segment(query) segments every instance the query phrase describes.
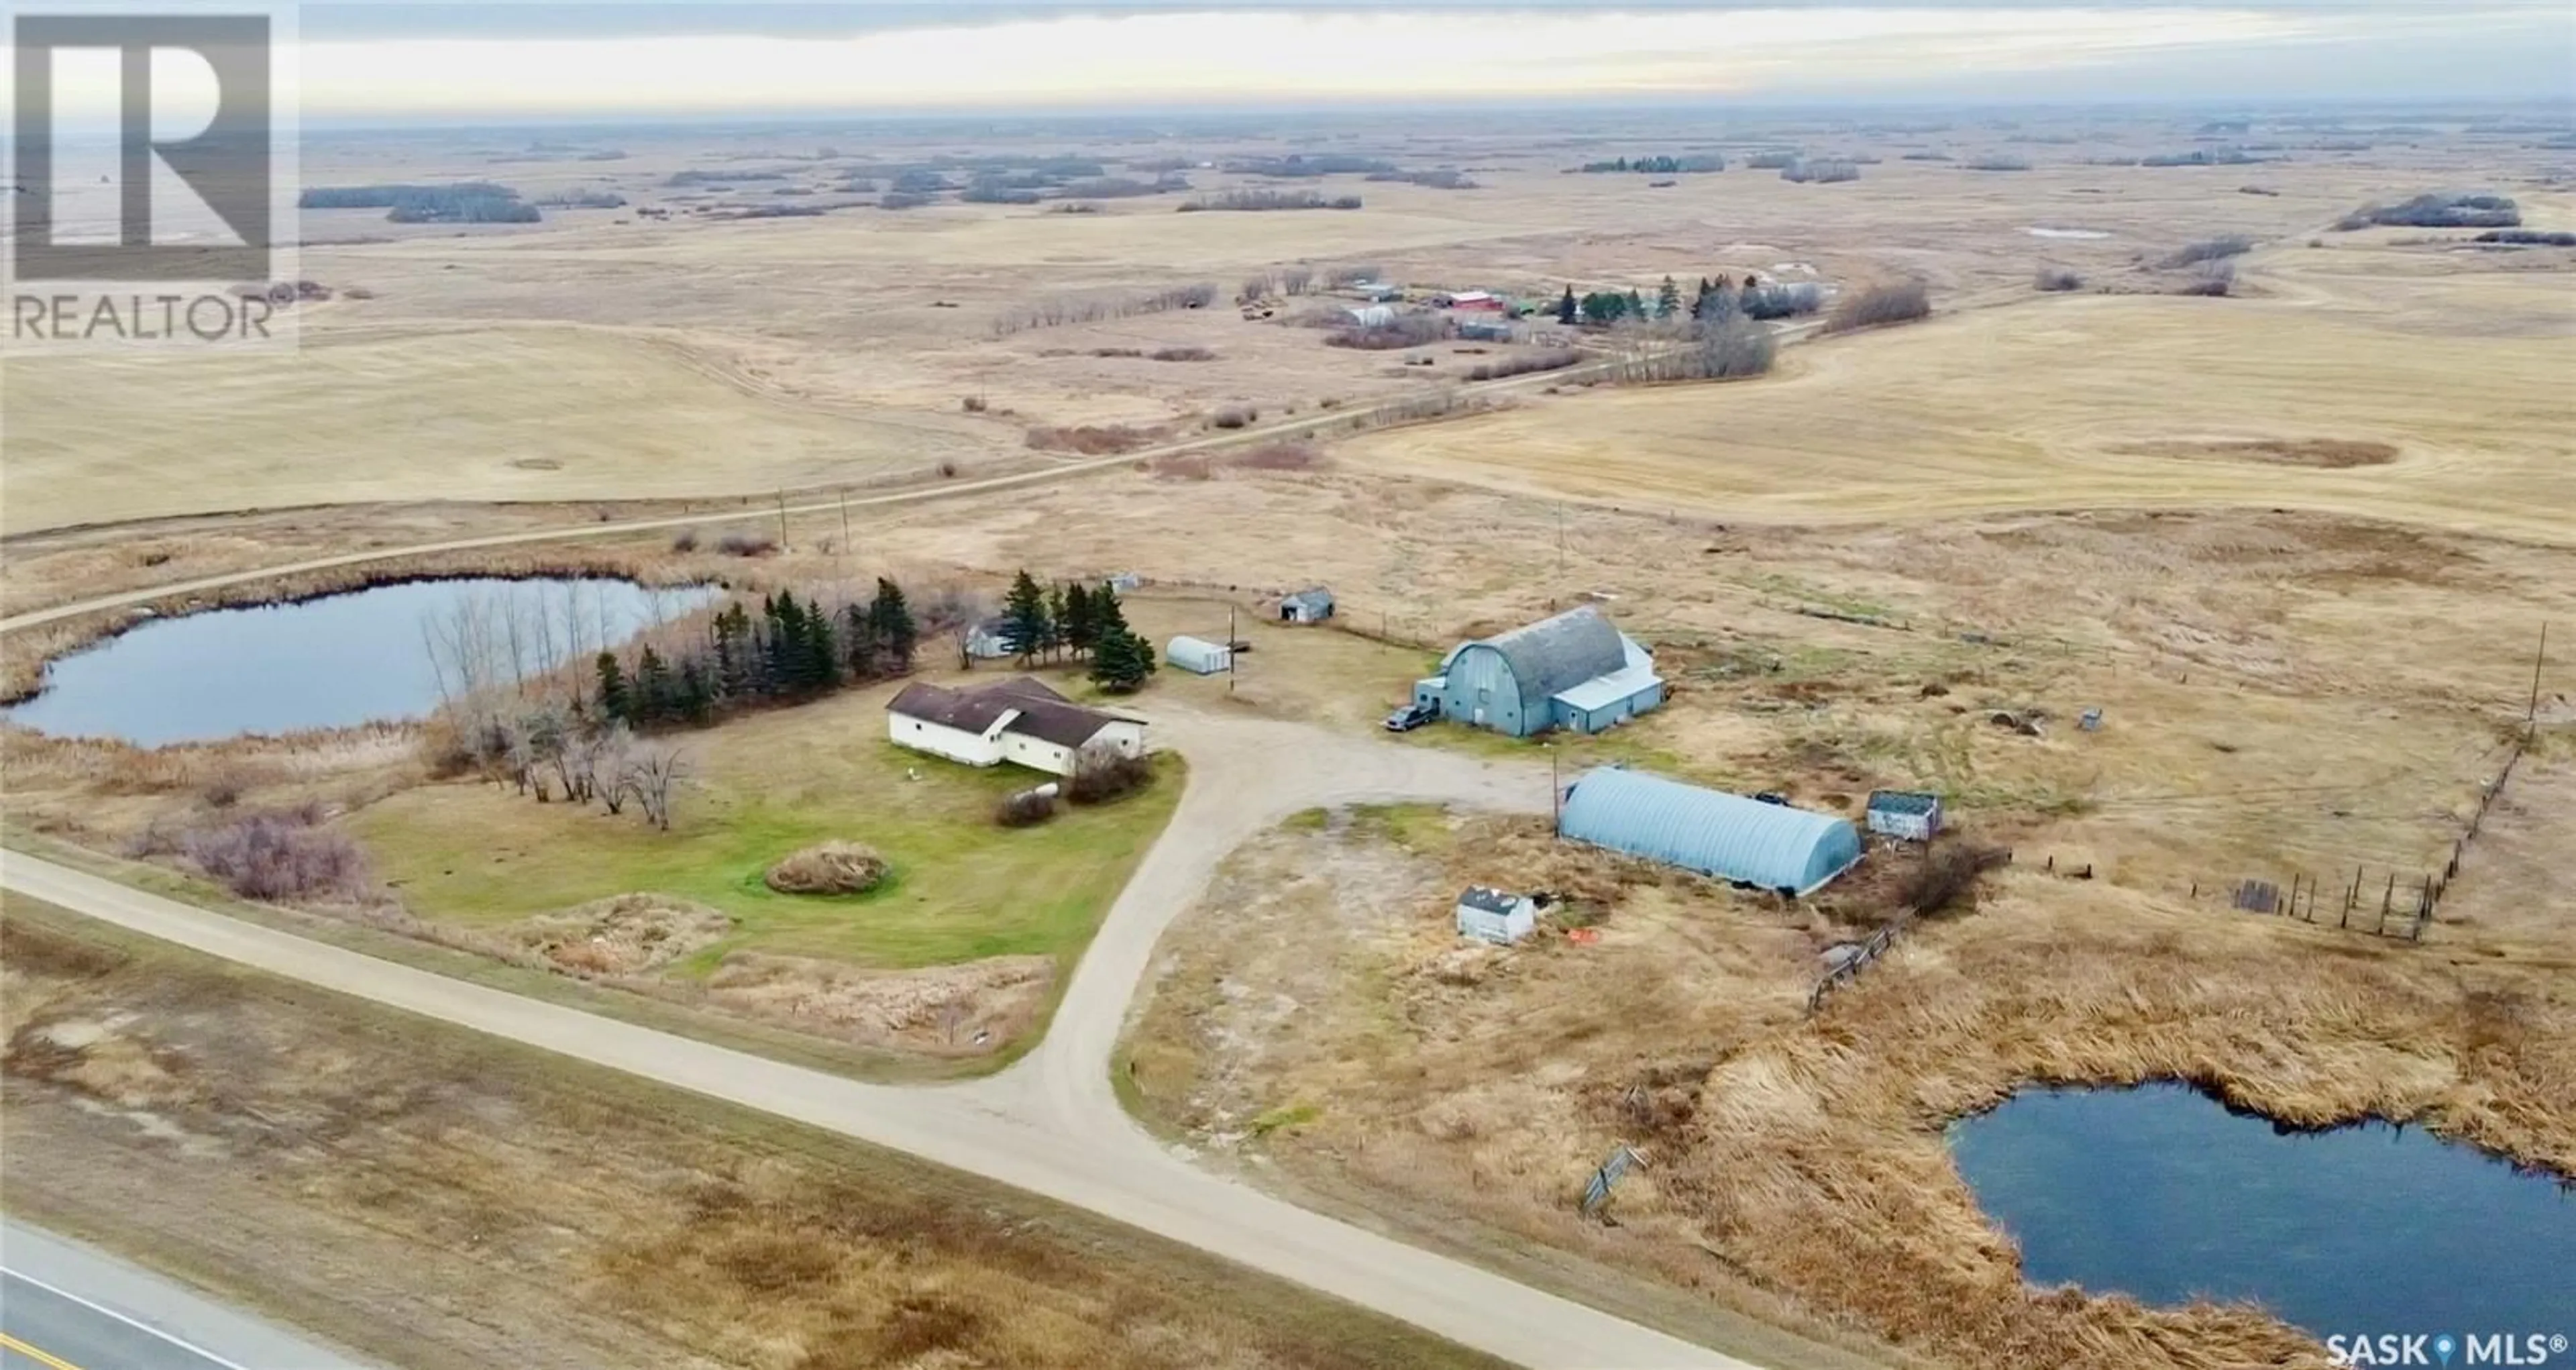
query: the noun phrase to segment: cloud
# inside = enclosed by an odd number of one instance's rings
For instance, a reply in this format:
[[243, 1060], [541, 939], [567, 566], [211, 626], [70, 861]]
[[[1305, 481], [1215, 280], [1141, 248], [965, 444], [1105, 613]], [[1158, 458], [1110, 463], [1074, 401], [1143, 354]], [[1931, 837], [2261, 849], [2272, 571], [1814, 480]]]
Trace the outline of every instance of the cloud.
[[1554, 6], [1482, 11], [1472, 24], [1454, 9], [1356, 10], [1275, 7], [1225, 11], [1079, 12], [894, 26], [837, 36], [742, 33], [332, 40], [308, 34], [301, 65], [307, 111], [461, 115], [478, 111], [542, 114], [614, 109], [803, 111], [1261, 100], [1854, 93], [1934, 68], [1981, 76], [2061, 68], [2136, 55], [2313, 37], [2336, 20], [2300, 11], [2240, 7], [1942, 8], [1884, 5], [1720, 11], [1671, 8], [1575, 13]]
[[[574, 5], [503, 2], [482, 4], [315, 3], [302, 7], [298, 70], [302, 112], [316, 122], [814, 115], [917, 110], [1659, 101], [1930, 101], [2316, 98], [2322, 96], [2567, 96], [2572, 29], [2561, 0], [2475, 0], [2458, 8], [2383, 0], [1776, 0], [1756, 8], [1721, 9], [1673, 0], [1627, 0], [1615, 9], [1531, 0], [1411, 0], [1399, 6], [1321, 5], [1283, 0], [1134, 0], [1117, 6], [1026, 0], [931, 4], [649, 3]], [[87, 93], [103, 114], [114, 106], [111, 89]]]

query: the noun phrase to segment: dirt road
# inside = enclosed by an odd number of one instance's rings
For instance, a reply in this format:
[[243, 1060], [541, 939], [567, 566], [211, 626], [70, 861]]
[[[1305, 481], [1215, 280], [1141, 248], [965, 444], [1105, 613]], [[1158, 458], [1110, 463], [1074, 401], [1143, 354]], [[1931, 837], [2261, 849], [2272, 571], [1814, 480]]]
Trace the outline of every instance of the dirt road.
[[1263, 720], [1176, 712], [1156, 720], [1161, 740], [1193, 758], [1190, 786], [1172, 823], [1121, 896], [1076, 974], [1048, 1040], [1007, 1074], [974, 1084], [920, 1090], [865, 1084], [428, 973], [249, 924], [14, 852], [0, 853], [0, 887], [206, 953], [820, 1127], [1052, 1197], [1400, 1318], [1462, 1343], [1534, 1367], [1751, 1367], [1747, 1363], [1299, 1208], [1193, 1167], [1167, 1152], [1119, 1109], [1107, 1069], [1128, 1000], [1164, 927], [1196, 896], [1225, 852], [1279, 817], [1313, 805], [1404, 799], [1533, 810], [1550, 803], [1548, 772]]

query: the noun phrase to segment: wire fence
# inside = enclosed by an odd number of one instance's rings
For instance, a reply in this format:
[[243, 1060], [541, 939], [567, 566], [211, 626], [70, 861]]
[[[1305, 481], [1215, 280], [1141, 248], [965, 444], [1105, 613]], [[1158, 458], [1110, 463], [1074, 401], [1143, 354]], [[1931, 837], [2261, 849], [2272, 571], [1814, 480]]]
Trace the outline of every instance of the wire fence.
[[[2496, 776], [2481, 786], [2477, 803], [2439, 868], [2409, 871], [2357, 862], [2349, 879], [2331, 883], [2303, 870], [2291, 873], [2286, 894], [2278, 880], [2252, 878], [2239, 880], [2225, 888], [2233, 909], [2286, 917], [2387, 938], [2421, 942], [2484, 823], [2534, 739], [2536, 733], [2528, 728], [2513, 741]], [[2202, 892], [2196, 884], [2191, 891], [2195, 899]]]

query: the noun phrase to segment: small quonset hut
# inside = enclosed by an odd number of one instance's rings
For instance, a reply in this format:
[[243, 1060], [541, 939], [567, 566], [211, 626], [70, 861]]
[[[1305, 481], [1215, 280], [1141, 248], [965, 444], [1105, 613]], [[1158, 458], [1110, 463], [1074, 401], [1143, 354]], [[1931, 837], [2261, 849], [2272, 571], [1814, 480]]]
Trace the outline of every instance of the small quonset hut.
[[1803, 896], [1833, 879], [1861, 859], [1860, 834], [1845, 820], [1615, 767], [1601, 767], [1586, 773], [1568, 789], [1557, 827], [1562, 836], [1728, 880]]

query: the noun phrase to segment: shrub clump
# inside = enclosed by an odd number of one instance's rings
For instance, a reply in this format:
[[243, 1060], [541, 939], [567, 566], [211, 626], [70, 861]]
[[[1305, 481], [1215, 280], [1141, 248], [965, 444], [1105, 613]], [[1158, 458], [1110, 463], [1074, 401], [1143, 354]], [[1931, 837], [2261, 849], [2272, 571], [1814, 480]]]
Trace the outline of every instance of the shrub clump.
[[2375, 226], [2438, 228], [2513, 228], [2522, 223], [2516, 200], [2496, 194], [2429, 193], [2416, 196], [2396, 205], [2366, 205], [2341, 218], [2335, 226], [2338, 231], [2352, 231]]
[[1232, 430], [1244, 428], [1257, 419], [1259, 411], [1245, 407], [1231, 406], [1216, 412], [1210, 419], [1212, 426], [1219, 429]]
[[1205, 362], [1217, 360], [1217, 354], [1210, 349], [1199, 346], [1172, 346], [1158, 349], [1148, 354], [1150, 360], [1161, 362]]
[[2484, 244], [2531, 246], [2576, 247], [2576, 232], [2524, 230], [2491, 230], [2477, 234], [2473, 241]]
[[1582, 359], [1581, 352], [1570, 348], [1554, 348], [1504, 356], [1490, 362], [1479, 363], [1470, 368], [1467, 377], [1469, 381], [1483, 381], [1564, 368], [1574, 365]]
[[363, 902], [373, 894], [373, 886], [362, 849], [347, 835], [324, 826], [325, 815], [317, 803], [296, 809], [236, 813], [219, 822], [174, 831], [157, 826], [144, 832], [131, 849], [136, 856], [172, 855], [241, 898], [265, 902]]
[[776, 540], [764, 534], [734, 530], [723, 535], [718, 539], [717, 550], [726, 555], [749, 558], [764, 557], [777, 552]]
[[2067, 292], [2081, 289], [2084, 283], [2082, 278], [2075, 270], [2059, 267], [2042, 267], [2034, 277], [2034, 289], [2043, 292]]
[[1927, 317], [1931, 311], [1927, 286], [1921, 280], [1873, 285], [1856, 292], [1841, 301], [1824, 324], [1822, 332], [1833, 333], [1916, 320]]
[[1053, 817], [1056, 809], [1056, 797], [1037, 789], [1006, 794], [997, 801], [994, 818], [997, 825], [1008, 828], [1023, 828], [1038, 825]]
[[1861, 177], [1859, 163], [1846, 159], [1796, 160], [1780, 169], [1782, 180], [1803, 183], [1837, 183], [1855, 181]]
[[1896, 894], [1901, 905], [1921, 917], [1936, 917], [1946, 911], [1969, 912], [1975, 907], [1975, 888], [1979, 875], [2010, 863], [2011, 853], [2004, 848], [1967, 842], [1936, 843], [1926, 854], [1922, 865], [1908, 873]]
[[1154, 767], [1147, 757], [1110, 753], [1083, 756], [1064, 786], [1064, 794], [1070, 802], [1083, 805], [1101, 804], [1120, 798], [1150, 785], [1154, 777]]
[[1359, 196], [1347, 195], [1327, 198], [1318, 192], [1308, 190], [1234, 189], [1187, 201], [1176, 207], [1179, 212], [1228, 211], [1256, 212], [1265, 211], [1320, 209], [1357, 210], [1363, 206]]
[[2237, 256], [2251, 251], [2255, 245], [2253, 238], [2243, 235], [2224, 235], [2194, 242], [2176, 250], [2158, 263], [2161, 267], [2171, 269]]
[[843, 895], [865, 893], [881, 885], [890, 871], [889, 863], [874, 848], [855, 842], [832, 840], [797, 851], [768, 869], [763, 882], [774, 891], [786, 894], [815, 895]]
[[1148, 446], [1163, 436], [1160, 431], [1126, 424], [1107, 425], [1042, 426], [1030, 429], [1025, 440], [1030, 449], [1068, 451], [1086, 455], [1115, 455]]
[[2234, 263], [2230, 260], [2220, 259], [2202, 263], [2192, 279], [2174, 291], [2177, 295], [2201, 297], [2225, 297], [2231, 293], [2235, 277]]

